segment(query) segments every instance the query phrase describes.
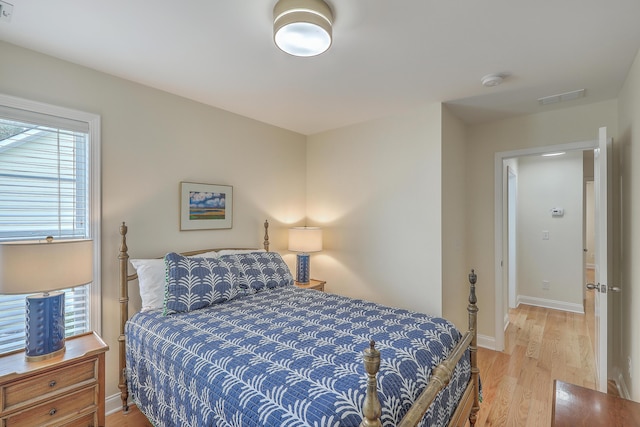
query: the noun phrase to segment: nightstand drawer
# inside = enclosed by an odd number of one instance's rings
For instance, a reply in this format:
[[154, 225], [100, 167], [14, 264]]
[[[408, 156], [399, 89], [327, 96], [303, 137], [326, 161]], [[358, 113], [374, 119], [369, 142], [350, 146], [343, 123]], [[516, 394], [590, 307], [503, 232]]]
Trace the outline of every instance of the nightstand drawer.
[[37, 426], [54, 425], [58, 423], [64, 423], [65, 419], [69, 419], [83, 412], [91, 411], [93, 408], [97, 408], [98, 387], [94, 386], [71, 393], [57, 399], [54, 399], [20, 412], [15, 413], [3, 419], [2, 427]]
[[97, 359], [92, 359], [68, 367], [57, 369], [21, 381], [17, 381], [4, 385], [0, 391], [4, 398], [0, 399], [3, 403], [3, 407], [0, 408], [0, 412], [8, 411], [27, 402], [34, 403], [29, 401], [49, 398], [72, 388], [86, 386], [91, 384], [97, 382]]
[[98, 427], [97, 412], [93, 412], [76, 419], [62, 425], [61, 427]]

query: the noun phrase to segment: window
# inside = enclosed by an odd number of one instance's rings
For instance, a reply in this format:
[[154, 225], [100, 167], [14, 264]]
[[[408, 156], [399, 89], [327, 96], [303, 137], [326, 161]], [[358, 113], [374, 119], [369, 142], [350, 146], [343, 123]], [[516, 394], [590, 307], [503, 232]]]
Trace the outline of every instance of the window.
[[[0, 95], [0, 241], [35, 240], [51, 235], [56, 239], [75, 239], [90, 238], [94, 240], [94, 260], [99, 260], [99, 161], [99, 116], [26, 101]], [[99, 261], [94, 263], [94, 281], [90, 284], [65, 290], [65, 321], [66, 337], [100, 328], [99, 297]], [[25, 310], [25, 295], [0, 295], [0, 353], [24, 348]]]

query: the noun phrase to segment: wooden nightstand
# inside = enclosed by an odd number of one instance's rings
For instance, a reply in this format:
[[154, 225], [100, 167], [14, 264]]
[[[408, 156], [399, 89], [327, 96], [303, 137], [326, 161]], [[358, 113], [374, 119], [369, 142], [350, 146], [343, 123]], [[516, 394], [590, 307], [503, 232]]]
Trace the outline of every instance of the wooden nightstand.
[[322, 291], [324, 291], [324, 287], [326, 283], [326, 281], [322, 281], [313, 279], [310, 279], [309, 283], [303, 284], [296, 281], [294, 283], [296, 287], [307, 289], [312, 289]]
[[109, 348], [100, 337], [93, 332], [84, 334], [66, 339], [66, 350], [63, 355], [37, 362], [26, 362], [23, 350], [0, 356], [0, 427], [22, 426], [105, 426], [105, 353]]

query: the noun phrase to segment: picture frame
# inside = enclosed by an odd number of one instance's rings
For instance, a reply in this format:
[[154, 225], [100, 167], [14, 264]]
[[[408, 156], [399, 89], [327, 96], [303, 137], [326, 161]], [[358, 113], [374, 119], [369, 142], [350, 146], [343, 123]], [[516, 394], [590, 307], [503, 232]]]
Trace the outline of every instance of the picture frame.
[[180, 182], [180, 230], [227, 229], [232, 228], [233, 208], [233, 187], [228, 185], [209, 184], [186, 182]]

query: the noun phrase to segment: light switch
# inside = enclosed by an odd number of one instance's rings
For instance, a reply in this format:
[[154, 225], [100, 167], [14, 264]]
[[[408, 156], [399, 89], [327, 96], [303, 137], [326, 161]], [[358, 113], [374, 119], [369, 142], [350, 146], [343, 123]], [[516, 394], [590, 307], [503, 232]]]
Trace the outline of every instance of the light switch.
[[542, 239], [545, 240], [549, 240], [549, 231], [545, 230], [542, 233]]

